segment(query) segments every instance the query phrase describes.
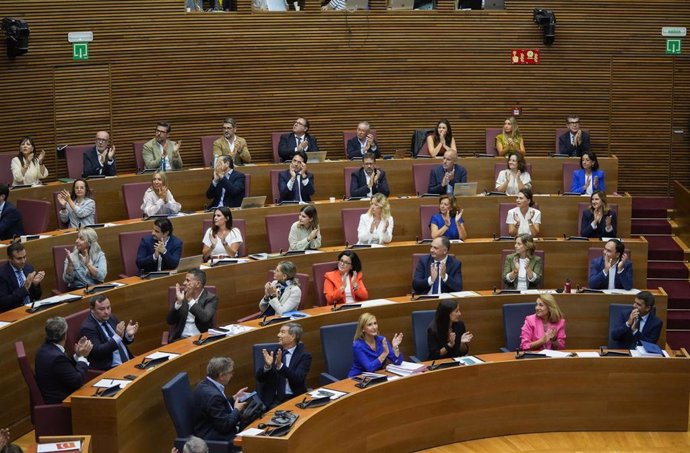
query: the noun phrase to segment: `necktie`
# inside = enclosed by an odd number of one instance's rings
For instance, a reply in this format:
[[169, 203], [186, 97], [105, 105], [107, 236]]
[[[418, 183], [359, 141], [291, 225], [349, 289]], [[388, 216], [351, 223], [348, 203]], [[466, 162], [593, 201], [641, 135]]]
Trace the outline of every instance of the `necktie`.
[[297, 175], [293, 186], [294, 200], [298, 202], [301, 201], [301, 197], [300, 193], [301, 187], [301, 175]]
[[441, 283], [440, 266], [440, 262], [437, 261], [433, 263], [436, 267], [437, 273], [437, 277], [435, 281], [434, 280], [433, 290], [433, 294], [441, 294]]
[[[120, 355], [117, 358], [114, 353], [112, 366], [116, 366], [130, 359], [126, 350], [121, 342], [117, 342], [118, 351], [115, 351]], [[111, 326], [106, 322], [102, 322], [101, 324], [110, 338], [113, 338], [115, 333]], [[119, 359], [119, 363], [117, 363], [117, 359]]]
[[[286, 349], [283, 349], [282, 361], [284, 367], [289, 367], [289, 362], [288, 357], [290, 353], [290, 351]], [[284, 383], [285, 384], [281, 386], [284, 393], [285, 394], [292, 394], [292, 391], [289, 385], [289, 381], [285, 378], [283, 378]]]
[[[18, 283], [18, 287], [21, 288], [24, 284], [26, 280], [22, 270], [15, 270], [16, 275]], [[30, 298], [28, 295], [24, 297], [23, 304], [28, 306], [31, 302]]]

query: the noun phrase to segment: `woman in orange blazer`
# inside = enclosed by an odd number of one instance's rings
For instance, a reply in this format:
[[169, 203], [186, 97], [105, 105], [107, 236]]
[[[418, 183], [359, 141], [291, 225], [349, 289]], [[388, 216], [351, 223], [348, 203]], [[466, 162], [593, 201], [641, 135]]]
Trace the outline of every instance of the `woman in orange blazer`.
[[352, 303], [368, 299], [368, 293], [362, 280], [361, 267], [361, 262], [356, 253], [350, 250], [345, 250], [338, 255], [338, 269], [328, 272], [324, 276], [324, 293], [326, 301], [328, 305], [347, 303]]

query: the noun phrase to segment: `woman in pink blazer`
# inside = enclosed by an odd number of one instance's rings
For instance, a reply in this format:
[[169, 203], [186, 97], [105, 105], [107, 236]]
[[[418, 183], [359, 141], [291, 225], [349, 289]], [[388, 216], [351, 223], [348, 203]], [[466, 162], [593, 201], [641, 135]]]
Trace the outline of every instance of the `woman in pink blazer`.
[[347, 303], [352, 303], [368, 299], [368, 293], [362, 281], [361, 266], [361, 262], [356, 253], [350, 250], [345, 250], [338, 255], [338, 269], [328, 272], [324, 276], [324, 295], [328, 305]]
[[542, 294], [537, 298], [534, 315], [530, 315], [526, 317], [521, 330], [521, 335], [520, 350], [540, 350], [544, 349], [557, 350], [565, 349], [565, 341], [566, 337], [565, 326], [565, 318], [553, 296], [549, 294]]

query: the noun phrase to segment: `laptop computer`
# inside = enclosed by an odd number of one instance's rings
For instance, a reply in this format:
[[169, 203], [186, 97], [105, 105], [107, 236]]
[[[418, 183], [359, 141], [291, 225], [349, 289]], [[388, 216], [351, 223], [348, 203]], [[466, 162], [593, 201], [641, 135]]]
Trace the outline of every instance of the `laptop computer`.
[[190, 270], [199, 268], [203, 263], [203, 255], [193, 255], [195, 256], [185, 257], [180, 259], [177, 270], [178, 273], [185, 272]]
[[389, 0], [388, 10], [412, 10], [414, 6], [414, 0]]
[[252, 197], [247, 197], [243, 198], [240, 208], [241, 209], [257, 208], [264, 207], [266, 198], [266, 196], [254, 196]]
[[470, 9], [475, 10], [479, 10], [483, 9], [484, 4], [484, 0], [459, 0], [457, 9], [465, 10]]
[[283, 0], [266, 0], [266, 4], [268, 11], [287, 11], [288, 9], [287, 3]]
[[477, 182], [472, 182], [468, 183], [456, 183], [454, 186], [454, 196], [472, 196], [476, 195], [477, 191]]
[[491, 10], [501, 10], [505, 9], [505, 1], [503, 0], [484, 0], [484, 9]]
[[347, 0], [346, 3], [346, 8], [349, 10], [368, 10], [369, 8], [369, 0]]
[[308, 164], [315, 163], [321, 163], [325, 161], [327, 153], [327, 151], [315, 151], [311, 152], [306, 152], [308, 158], [307, 162]]

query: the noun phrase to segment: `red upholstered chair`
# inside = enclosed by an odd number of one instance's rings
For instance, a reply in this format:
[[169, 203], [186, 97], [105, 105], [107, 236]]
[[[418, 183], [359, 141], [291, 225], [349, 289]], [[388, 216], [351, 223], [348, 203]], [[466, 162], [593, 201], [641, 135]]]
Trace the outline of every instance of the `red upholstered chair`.
[[[343, 144], [344, 148], [343, 149], [345, 158], [347, 158], [347, 144], [349, 140], [356, 136], [356, 131], [343, 131]], [[370, 129], [370, 132], [374, 137], [375, 142], [377, 139], [377, 134], [376, 129]]]
[[13, 177], [11, 169], [11, 163], [12, 159], [16, 156], [16, 153], [0, 153], [0, 183], [7, 184], [5, 185], [11, 186], [13, 182]]
[[499, 203], [499, 217], [498, 221], [499, 227], [499, 236], [509, 236], [508, 227], [506, 223], [506, 218], [509, 210], [517, 206], [515, 203]]
[[[61, 222], [60, 218], [59, 213], [61, 209], [61, 206], [58, 200], [58, 194], [61, 192], [53, 192], [53, 203], [56, 219], [57, 225], [59, 229], [67, 228], [70, 226], [66, 223]], [[94, 223], [98, 223], [97, 218], [97, 204], [94, 213]], [[93, 199], [93, 193], [92, 196]]]
[[36, 441], [42, 436], [72, 435], [71, 415], [71, 409], [61, 404], [45, 404], [44, 400], [37, 384], [33, 370], [26, 355], [24, 345], [22, 341], [15, 342], [15, 350], [20, 369], [29, 390], [31, 419], [35, 429], [35, 437]]
[[128, 183], [122, 185], [123, 198], [127, 214], [129, 219], [138, 219], [142, 218], [143, 214], [141, 207], [146, 190], [151, 186], [151, 182], [139, 182], [137, 183]]
[[[309, 275], [302, 273], [297, 273], [296, 276], [299, 282], [301, 290], [301, 294], [300, 303], [297, 309], [303, 309], [307, 298], [309, 286]], [[250, 320], [259, 318], [261, 316], [261, 312], [257, 312], [248, 316], [238, 319], [237, 322], [245, 322]], [[269, 270], [267, 273], [267, 281], [270, 281], [274, 280], [274, 270]]]
[[139, 271], [136, 262], [137, 251], [142, 238], [151, 234], [150, 230], [127, 232], [119, 233], [119, 241], [121, 258], [122, 260], [124, 273], [120, 275], [120, 278], [124, 278], [139, 275]]
[[[582, 232], [581, 227], [581, 222], [582, 216], [584, 211], [588, 209], [592, 205], [589, 203], [578, 203], [577, 232], [577, 236], [581, 236]], [[617, 220], [618, 216], [618, 204], [609, 204], [609, 209], [615, 213]]]
[[573, 176], [573, 172], [580, 169], [579, 160], [569, 161], [564, 162], [562, 167], [563, 177], [563, 192], [570, 192], [571, 190]]
[[143, 171], [146, 167], [145, 166], [145, 162], [143, 156], [143, 145], [147, 142], [135, 142], [132, 144], [133, 148], [133, 152], [135, 160], [136, 166], [136, 171], [139, 172]]
[[213, 142], [221, 136], [215, 135], [211, 136], [202, 136], [200, 139], [204, 167], [212, 167], [214, 159], [213, 150]]
[[[569, 130], [566, 126], [561, 128], [557, 128], [555, 132], [555, 145], [554, 149], [555, 153], [559, 152], [558, 144], [559, 146], [559, 137], [565, 133]], [[584, 132], [585, 132], [589, 133], [589, 129], [580, 129]]]
[[428, 193], [428, 189], [431, 170], [441, 164], [437, 163], [427, 163], [423, 164], [413, 164], [412, 166], [414, 186], [415, 186], [415, 191], [417, 195]]
[[[508, 169], [507, 162], [502, 162], [500, 163], [495, 163], [494, 166], [494, 180], [498, 179], [498, 174], [503, 170]], [[527, 173], [529, 173], [532, 180], [534, 180], [534, 176], [532, 172], [532, 164], [530, 163], [526, 163], [525, 169]]]
[[485, 154], [490, 155], [497, 156], [498, 154], [495, 145], [495, 139], [498, 134], [502, 132], [502, 128], [486, 128], [485, 133]]
[[250, 174], [243, 173], [245, 176], [245, 192], [244, 196], [247, 197], [249, 197], [251, 192], [251, 179], [252, 179]]
[[95, 145], [76, 145], [74, 146], [67, 146], [65, 149], [65, 156], [67, 167], [68, 177], [74, 179], [81, 178], [83, 174], [83, 154]]
[[[176, 286], [170, 286], [168, 290], [168, 310], [171, 310], [176, 300]], [[172, 326], [170, 326], [168, 331], [164, 331], [162, 335], [161, 344], [164, 345], [168, 344], [170, 335], [172, 332]], [[216, 286], [208, 285], [204, 287], [209, 293], [213, 294], [217, 294]], [[217, 327], [217, 319], [215, 313], [211, 321], [213, 328]]]
[[280, 200], [279, 181], [279, 173], [284, 170], [275, 169], [271, 169], [270, 174], [271, 190], [273, 202], [277, 204]]
[[65, 245], [61, 245], [53, 246], [52, 249], [55, 277], [56, 287], [58, 288], [52, 290], [54, 295], [61, 294], [69, 291], [67, 285], [63, 279], [63, 274], [65, 265], [64, 261], [66, 256], [65, 249], [72, 250], [74, 244], [69, 244]]
[[25, 234], [38, 234], [47, 231], [50, 212], [52, 208], [50, 202], [41, 200], [22, 199], [18, 199], [16, 205], [17, 208], [21, 214], [24, 228]]
[[[237, 227], [242, 236], [243, 242], [242, 242], [238, 251], [240, 257], [247, 256], [247, 246], [246, 223], [245, 219], [241, 219], [233, 218], [233, 227]], [[204, 219], [202, 226], [202, 233], [201, 237], [203, 238], [206, 232], [212, 225], [212, 219]]]
[[419, 205], [420, 231], [420, 239], [432, 239], [430, 229], [430, 223], [431, 217], [440, 211], [438, 205]]
[[317, 301], [316, 305], [321, 306], [326, 305], [326, 300], [324, 294], [324, 277], [325, 273], [337, 269], [338, 264], [337, 261], [332, 261], [330, 262], [320, 263], [316, 263], [312, 265], [312, 271], [316, 293]]
[[350, 245], [358, 243], [358, 232], [357, 232], [360, 216], [368, 211], [369, 208], [346, 208], [341, 210], [341, 223], [344, 236], [344, 241]]
[[269, 244], [269, 253], [277, 253], [281, 251], [288, 251], [289, 247], [289, 241], [288, 239], [290, 228], [294, 222], [298, 221], [298, 212], [293, 213], [269, 215], [265, 216], [265, 220], [268, 244]]
[[65, 349], [71, 357], [74, 353], [74, 346], [78, 341], [82, 323], [90, 313], [90, 307], [67, 316], [63, 319], [67, 322], [68, 328], [66, 335]]
[[352, 174], [360, 169], [362, 167], [344, 167], [343, 170], [345, 189], [344, 193], [346, 198], [352, 197], [350, 192], [351, 186], [351, 180]]
[[292, 131], [285, 132], [272, 132], [271, 135], [272, 146], [273, 160], [274, 163], [281, 163], [282, 161], [279, 155], [278, 150], [280, 138], [283, 134], [288, 134]]
[[[499, 278], [501, 282], [502, 288], [507, 288], [506, 282], [503, 277], [503, 267], [507, 256], [513, 253], [515, 253], [515, 249], [503, 249], [501, 253], [499, 265], [500, 274]], [[542, 274], [538, 283], [538, 289], [543, 289], [544, 276], [546, 268], [545, 263], [545, 254], [543, 250], [535, 250], [535, 255], [541, 258], [542, 266]]]

